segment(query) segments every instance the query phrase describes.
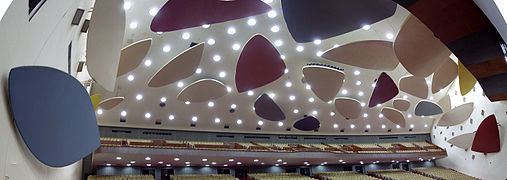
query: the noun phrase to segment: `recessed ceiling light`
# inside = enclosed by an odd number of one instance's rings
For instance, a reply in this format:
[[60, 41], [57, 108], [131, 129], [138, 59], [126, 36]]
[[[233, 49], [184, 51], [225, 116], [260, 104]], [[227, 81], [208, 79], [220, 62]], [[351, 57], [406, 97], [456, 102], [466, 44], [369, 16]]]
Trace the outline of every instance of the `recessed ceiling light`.
[[283, 45], [283, 42], [280, 40], [276, 40], [274, 43], [275, 46], [279, 46], [278, 47]]
[[367, 118], [365, 117], [368, 117], [368, 115], [369, 114], [365, 113], [364, 112], [363, 117]]
[[316, 56], [321, 57], [321, 56], [323, 53], [323, 52], [319, 50], [319, 51], [316, 52]]
[[339, 126], [339, 125], [335, 123], [334, 125], [333, 123], [333, 128], [338, 128]]
[[410, 114], [407, 115], [408, 118], [412, 118], [412, 115]]
[[129, 26], [132, 30], [133, 29], [137, 28], [138, 24], [137, 22], [131, 22]]
[[386, 127], [385, 123], [384, 125], [383, 123], [381, 126], [382, 129], [385, 129]]
[[233, 43], [232, 49], [236, 51], [240, 49], [241, 46], [237, 43], [235, 43], [234, 45]]
[[321, 40], [320, 39], [316, 39], [312, 42], [316, 45], [320, 45], [321, 44]]
[[289, 71], [290, 70], [286, 68], [284, 71], [284, 74], [288, 73]]
[[149, 14], [152, 16], [154, 16], [158, 13], [158, 9], [156, 8], [152, 8], [149, 10]]
[[242, 120], [240, 119], [239, 119], [235, 122], [239, 125], [240, 124], [242, 124]]
[[349, 92], [345, 89], [344, 89], [340, 92], [345, 95], [346, 94]]
[[150, 59], [148, 59], [144, 61], [144, 65], [148, 67], [151, 66], [152, 62]]
[[361, 91], [359, 91], [358, 94], [359, 96], [363, 96], [364, 93]]
[[209, 107], [213, 107], [214, 106], [214, 102], [210, 101], [209, 103], [208, 101], [208, 105]]
[[257, 159], [252, 160], [255, 162], [256, 162], [260, 161]]
[[360, 103], [362, 108], [363, 107], [365, 106], [365, 103], [363, 102]]
[[186, 167], [189, 167], [190, 165], [191, 164], [187, 164]]
[[184, 86], [184, 83], [180, 81], [177, 83], [177, 87], [181, 87], [180, 88]]
[[237, 162], [236, 164], [241, 165], [242, 163], [241, 162]]
[[216, 162], [211, 162], [211, 164], [216, 165]]
[[166, 164], [167, 167], [171, 166], [171, 164]]
[[301, 52], [304, 50], [304, 47], [300, 45], [299, 45], [297, 46], [296, 47], [296, 51]]
[[117, 159], [115, 160], [121, 160], [123, 158], [119, 156], [115, 158]]
[[228, 159], [229, 162], [233, 162], [235, 160], [233, 159]]
[[307, 100], [310, 102], [314, 102], [315, 99], [312, 97], [311, 97]]
[[396, 128], [400, 128], [401, 126], [400, 125], [396, 125]]
[[227, 86], [226, 88], [228, 92], [231, 92], [232, 90], [232, 88]]
[[231, 106], [231, 109], [234, 109], [238, 106], [235, 104], [231, 104], [230, 108]]
[[356, 70], [354, 71], [354, 75], [360, 75], [360, 71]]
[[410, 124], [410, 128], [414, 128], [414, 124]]
[[222, 71], [219, 73], [219, 77], [223, 78], [224, 77], [226, 76], [226, 72]]
[[312, 89], [310, 88], [312, 87], [308, 84], [304, 87], [308, 90]]
[[179, 161], [180, 159], [176, 157], [175, 156], [174, 161]]
[[294, 113], [296, 114], [300, 111], [298, 109], [294, 109], [293, 112]]
[[279, 127], [283, 126], [283, 122], [278, 122], [278, 126], [281, 126]]
[[364, 30], [368, 30], [372, 27], [369, 25], [365, 25], [361, 28]]
[[215, 118], [214, 121], [216, 123], [220, 123], [221, 119], [219, 118]]
[[103, 110], [102, 109], [98, 109], [97, 111], [97, 115], [98, 113], [99, 115], [103, 114]]
[[158, 164], [163, 164], [163, 161], [159, 161]]
[[122, 113], [120, 113], [122, 117], [124, 117], [128, 114], [127, 113], [124, 109], [123, 111], [120, 112]]
[[129, 10], [130, 9], [132, 4], [130, 3], [132, 2], [125, 2], [123, 6], [124, 10]]
[[155, 32], [158, 34], [163, 34], [163, 32]]
[[183, 102], [187, 105], [189, 105], [191, 103], [188, 101]]
[[394, 35], [392, 33], [388, 33], [385, 35], [387, 39], [393, 39]]
[[268, 4], [273, 2], [273, 0], [263, 0], [263, 2], [268, 3]]
[[268, 12], [268, 17], [273, 18], [277, 16], [277, 14], [275, 10], [272, 10]]
[[131, 164], [126, 164], [126, 166], [131, 166]]
[[229, 165], [225, 164], [223, 166], [227, 167]]
[[182, 34], [182, 38], [186, 40], [190, 38], [190, 34], [187, 32], [186, 32]]
[[403, 95], [403, 99], [407, 99], [409, 97], [407, 95]]
[[334, 43], [333, 48], [336, 48], [340, 46], [338, 44], [335, 44]]
[[254, 94], [255, 93], [251, 90], [250, 89], [247, 93], [248, 96], [253, 96]]
[[106, 163], [106, 166], [110, 166], [112, 165], [108, 163], [107, 165]]
[[150, 157], [146, 157], [146, 158], [144, 159], [148, 161], [152, 159]]
[[259, 120], [258, 123], [259, 126], [263, 125], [263, 121]]
[[151, 114], [149, 113], [145, 113], [145, 118], [148, 118], [146, 119], [151, 118]]
[[142, 100], [143, 99], [143, 95], [139, 94], [137, 94], [136, 97], [137, 100]]
[[356, 125], [352, 124], [351, 123], [350, 128], [354, 129], [356, 127], [354, 126]]
[[205, 158], [201, 160], [203, 161], [204, 162], [208, 161], [209, 160]]
[[363, 83], [360, 81], [356, 81], [356, 83], [355, 84], [359, 86], [360, 85]]
[[332, 100], [331, 100], [326, 103], [331, 104], [332, 104]]
[[274, 97], [275, 99], [276, 94], [272, 93], [269, 93], [268, 96], [273, 99]]
[[294, 95], [290, 95], [289, 98], [289, 100], [293, 101], [293, 99], [294, 101], [296, 97]]
[[209, 45], [214, 45], [216, 41], [212, 38], [209, 38], [207, 42]]
[[197, 68], [195, 72], [195, 73], [199, 74], [202, 73], [202, 69], [201, 68]]
[[151, 166], [153, 165], [151, 164], [146, 164], [146, 166], [150, 167]]
[[162, 102], [166, 102], [167, 101], [166, 97], [161, 97], [160, 101]]
[[247, 24], [250, 26], [254, 26], [256, 24], [256, 20], [254, 18], [250, 18], [249, 20], [248, 18]]
[[271, 27], [271, 31], [274, 32], [279, 32], [280, 29], [279, 26], [275, 25]]
[[168, 116], [169, 120], [174, 120], [174, 114], [173, 116], [172, 114]]
[[286, 88], [287, 87], [291, 87], [292, 86], [292, 82], [288, 81], [285, 83]]
[[335, 112], [330, 112], [330, 116], [334, 116], [335, 114]]
[[191, 163], [190, 161], [186, 161], [185, 164], [187, 164], [187, 165]]
[[133, 76], [135, 75], [128, 75], [127, 80], [129, 81], [133, 81], [135, 77]]
[[313, 110], [312, 113], [312, 115], [317, 115], [319, 113], [315, 110]]
[[287, 59], [286, 58], [286, 56], [282, 54], [281, 56], [280, 54], [280, 58], [283, 60]]
[[236, 29], [234, 27], [230, 27], [227, 29], [227, 33], [230, 35], [232, 35], [236, 33]]
[[369, 125], [368, 123], [366, 126], [366, 129], [370, 129], [371, 127], [370, 123]]
[[205, 29], [210, 27], [210, 24], [203, 24], [202, 27], [205, 28]]
[[428, 127], [428, 124], [425, 124], [424, 127]]
[[167, 52], [166, 53], [170, 51], [171, 49], [172, 48], [168, 45], [165, 45], [163, 48], [163, 52]]
[[379, 114], [378, 116], [379, 118], [383, 118], [384, 117], [383, 114]]
[[374, 89], [376, 87], [376, 83], [372, 83], [371, 87], [372, 86]]
[[430, 95], [429, 100], [433, 100], [434, 98], [435, 97], [431, 96]]
[[193, 116], [192, 119], [192, 121], [196, 122], [198, 119], [198, 117], [197, 116]]

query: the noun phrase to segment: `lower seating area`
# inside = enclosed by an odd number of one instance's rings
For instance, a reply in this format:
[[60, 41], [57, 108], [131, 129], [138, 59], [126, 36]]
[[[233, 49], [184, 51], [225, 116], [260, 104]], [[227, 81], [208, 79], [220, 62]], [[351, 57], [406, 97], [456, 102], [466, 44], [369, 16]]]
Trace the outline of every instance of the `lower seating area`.
[[386, 169], [384, 170], [378, 170], [368, 171], [368, 175], [369, 174], [376, 177], [381, 178], [385, 180], [432, 180], [433, 178], [428, 177], [418, 174], [400, 169]]
[[441, 167], [421, 167], [419, 168], [412, 168], [413, 171], [424, 175], [430, 177], [437, 179], [454, 180], [480, 180], [477, 178], [475, 178], [461, 173], [453, 170]]
[[338, 172], [319, 172], [313, 173], [314, 175], [319, 177], [322, 180], [378, 180], [378, 178], [373, 177], [355, 172], [356, 171], [340, 171]]
[[233, 175], [225, 174], [205, 174], [203, 175], [176, 175], [171, 178], [173, 180], [237, 180], [239, 179], [232, 176]]
[[87, 177], [87, 180], [155, 180], [153, 176], [151, 175], [91, 175]]
[[317, 180], [315, 179], [310, 177], [304, 176], [298, 173], [259, 173], [257, 174], [249, 174], [248, 177], [252, 180]]

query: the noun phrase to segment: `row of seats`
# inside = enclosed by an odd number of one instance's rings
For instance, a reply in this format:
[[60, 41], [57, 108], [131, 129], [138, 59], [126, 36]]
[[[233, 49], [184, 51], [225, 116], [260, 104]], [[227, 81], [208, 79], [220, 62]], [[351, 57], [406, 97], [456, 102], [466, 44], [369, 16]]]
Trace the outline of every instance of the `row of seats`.
[[253, 180], [317, 180], [315, 179], [310, 177], [304, 176], [298, 173], [258, 173], [256, 174], [248, 174], [248, 177]]
[[228, 174], [205, 174], [203, 175], [176, 175], [172, 176], [171, 180], [239, 180], [233, 176]]
[[377, 178], [362, 174], [358, 173], [354, 171], [341, 171], [337, 172], [320, 172], [312, 173], [315, 175], [319, 177], [320, 179], [325, 180], [378, 180]]
[[155, 180], [153, 176], [151, 175], [91, 175], [87, 177], [87, 180]]
[[400, 169], [388, 169], [384, 170], [376, 170], [368, 171], [368, 173], [377, 177], [381, 178], [385, 180], [433, 180], [432, 178], [428, 177], [418, 174]]
[[419, 168], [412, 168], [412, 170], [416, 172], [424, 175], [430, 177], [441, 180], [480, 180], [477, 178], [475, 178], [461, 173], [453, 170], [441, 167], [421, 167]]

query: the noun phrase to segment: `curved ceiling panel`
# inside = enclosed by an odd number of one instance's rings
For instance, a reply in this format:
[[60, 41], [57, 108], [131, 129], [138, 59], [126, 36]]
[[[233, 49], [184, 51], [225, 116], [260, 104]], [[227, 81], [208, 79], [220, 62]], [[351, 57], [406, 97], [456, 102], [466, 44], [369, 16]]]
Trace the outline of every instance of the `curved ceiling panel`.
[[449, 85], [457, 76], [458, 72], [458, 67], [454, 61], [452, 59], [448, 58], [448, 60], [443, 63], [435, 72], [432, 78], [432, 92], [433, 94], [438, 92], [442, 89]]
[[443, 115], [437, 125], [438, 126], [452, 126], [460, 124], [469, 118], [473, 111], [474, 105], [473, 101], [465, 104], [463, 104], [454, 108]]
[[71, 164], [77, 162], [97, 149], [100, 144], [98, 128], [93, 106], [89, 96], [86, 90], [80, 82], [65, 72], [53, 68], [38, 66], [24, 66], [11, 69], [8, 82], [9, 100], [13, 118], [17, 128], [23, 140], [29, 149], [38, 160], [47, 165], [53, 167], [63, 167]]
[[278, 121], [285, 120], [285, 116], [283, 112], [280, 108], [268, 95], [264, 93], [255, 101], [254, 106], [256, 114], [260, 117], [264, 119], [274, 121]]
[[267, 12], [272, 9], [270, 6], [258, 0], [242, 0], [234, 1], [212, 0], [170, 0], [165, 3], [152, 20], [150, 28], [154, 32], [165, 32], [178, 30], [193, 27], [200, 26], [204, 24], [211, 24], [229, 21], [246, 17], [253, 16]]
[[167, 85], [188, 77], [194, 74], [200, 63], [204, 49], [204, 42], [194, 46], [186, 50], [178, 55], [161, 68], [155, 75], [150, 78], [148, 85], [150, 87], [159, 87]]
[[402, 26], [394, 42], [394, 50], [399, 61], [404, 66], [406, 70], [415, 76], [426, 77], [435, 72], [440, 65], [448, 59], [451, 52], [439, 39], [434, 36], [433, 32], [429, 29], [420, 21], [416, 17], [411, 15], [406, 20]]
[[149, 39], [142, 40], [134, 43], [122, 49], [119, 64], [117, 76], [118, 77], [131, 71], [138, 67], [141, 63], [147, 54], [150, 49], [152, 40], [151, 38], [147, 38]]
[[293, 126], [295, 128], [302, 131], [312, 131], [317, 129], [320, 128], [320, 124], [319, 120], [312, 116], [305, 116], [305, 117], [297, 121]]
[[187, 102], [185, 101], [194, 102], [203, 102], [219, 98], [227, 94], [227, 90], [225, 85], [221, 82], [217, 80], [213, 79], [202, 79], [193, 83], [186, 87], [178, 94], [177, 99], [177, 100]]
[[415, 115], [418, 116], [430, 116], [440, 114], [443, 112], [440, 106], [432, 102], [424, 100], [420, 100], [422, 101], [419, 101], [415, 108]]
[[109, 0], [103, 1], [96, 1], [94, 7], [87, 36], [86, 57], [86, 62], [88, 73], [96, 82], [109, 91], [114, 91], [120, 58], [121, 50], [125, 29], [125, 11], [118, 7], [123, 7], [123, 0]]
[[469, 133], [460, 135], [452, 138], [447, 141], [449, 143], [455, 146], [467, 150], [465, 149], [470, 149], [474, 140], [476, 134], [475, 132], [473, 133]]
[[459, 61], [458, 62], [458, 72], [460, 92], [463, 97], [465, 95], [472, 90], [475, 85], [477, 81], [477, 80], [463, 64]]
[[355, 42], [344, 45], [334, 48], [328, 50], [321, 55], [321, 57], [329, 60], [353, 66], [369, 69], [384, 71], [392, 71], [398, 66], [399, 62], [394, 52], [393, 43], [388, 41], [374, 40], [363, 41]]
[[404, 128], [406, 125], [406, 121], [402, 113], [398, 110], [393, 108], [387, 107], [383, 107], [381, 111], [381, 112], [384, 116], [385, 117], [389, 120], [395, 124], [399, 125]]
[[274, 81], [283, 75], [286, 66], [277, 50], [263, 35], [256, 34], [252, 37], [251, 37], [245, 45], [240, 55], [237, 63], [235, 79], [236, 87], [239, 93], [254, 89], [268, 84]]
[[343, 71], [333, 68], [323, 66], [313, 65], [308, 65], [303, 67], [303, 74], [306, 81], [311, 87], [311, 89], [315, 94], [318, 97], [325, 102], [331, 101], [336, 95], [340, 89], [344, 81], [345, 75]]
[[447, 111], [451, 110], [451, 103], [450, 96], [448, 95], [446, 95], [436, 103], [442, 108], [443, 112], [447, 112]]
[[360, 103], [358, 100], [346, 97], [340, 97], [336, 99], [335, 100], [335, 108], [340, 114], [346, 118], [351, 119], [353, 119], [358, 118], [362, 108]]
[[402, 99], [394, 99], [393, 101], [393, 105], [395, 109], [402, 111], [407, 111], [409, 109], [410, 105], [410, 101]]
[[390, 0], [369, 0], [367, 4], [359, 1], [339, 0], [322, 0], [317, 3], [312, 1], [300, 0], [281, 0], [283, 14], [290, 33], [297, 43], [310, 42], [316, 39], [325, 39], [343, 34], [360, 28], [365, 24], [372, 24], [393, 15], [396, 9], [396, 3]]
[[90, 98], [92, 102], [94, 109], [97, 109], [99, 104], [101, 100], [101, 95], [99, 94], [93, 94], [95, 95], [91, 95]]
[[376, 84], [369, 101], [368, 107], [372, 107], [378, 105], [376, 104], [381, 104], [390, 100], [396, 96], [399, 92], [398, 88], [392, 79], [388, 74], [384, 72], [383, 71], [377, 80]]
[[123, 103], [124, 97], [113, 97], [102, 101], [98, 106], [103, 109], [108, 110], [109, 110], [115, 107], [121, 103], [122, 101]]
[[405, 76], [399, 79], [399, 89], [402, 91], [414, 96], [424, 99], [426, 99], [428, 95], [428, 87], [425, 79], [422, 77], [413, 76], [409, 75], [410, 76]]
[[497, 122], [494, 113], [483, 120], [479, 126], [475, 135], [471, 150], [473, 151], [485, 153], [490, 153], [499, 152], [500, 150], [500, 137]]

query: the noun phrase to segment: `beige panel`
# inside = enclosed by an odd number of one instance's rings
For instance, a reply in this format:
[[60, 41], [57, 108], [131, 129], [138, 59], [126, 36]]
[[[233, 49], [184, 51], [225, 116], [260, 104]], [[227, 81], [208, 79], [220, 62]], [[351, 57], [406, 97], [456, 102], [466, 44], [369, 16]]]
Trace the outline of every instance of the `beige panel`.
[[448, 95], [446, 95], [436, 103], [442, 108], [442, 110], [444, 113], [450, 110], [451, 110], [451, 103], [450, 96]]
[[402, 113], [398, 110], [393, 108], [387, 107], [383, 107], [381, 111], [381, 112], [384, 116], [385, 117], [389, 120], [395, 124], [399, 125], [404, 128], [405, 128], [406, 124], [406, 121]]
[[405, 68], [409, 72], [415, 76], [426, 77], [435, 72], [440, 65], [448, 59], [451, 52], [439, 39], [434, 36], [433, 32], [429, 29], [420, 21], [416, 17], [411, 15], [407, 18], [399, 32], [394, 42], [394, 50], [399, 61]]
[[358, 100], [346, 97], [340, 97], [336, 99], [335, 100], [335, 107], [338, 113], [347, 118], [352, 119], [358, 118], [360, 114], [362, 108], [360, 103]]
[[195, 71], [199, 65], [201, 60], [204, 48], [204, 42], [194, 46], [186, 50], [178, 55], [161, 68], [154, 76], [150, 78], [148, 85], [150, 87], [159, 87], [167, 85], [188, 77], [195, 73]]
[[473, 112], [474, 105], [473, 101], [469, 103], [463, 104], [459, 106], [454, 108], [443, 115], [437, 125], [438, 126], [452, 126], [460, 124], [467, 120]]
[[402, 111], [406, 111], [408, 110], [410, 106], [410, 102], [408, 100], [400, 99], [394, 99], [393, 101], [393, 105], [395, 109]]
[[394, 52], [392, 42], [387, 41], [375, 40], [369, 40], [365, 41], [361, 41], [350, 43], [345, 45], [330, 49], [323, 53], [321, 57], [326, 59], [345, 64], [359, 67], [369, 69], [385, 71], [391, 71], [395, 69], [399, 63], [399, 62]]
[[399, 88], [400, 90], [409, 94], [423, 99], [427, 98], [428, 94], [428, 87], [426, 83], [426, 81], [423, 77], [419, 77], [410, 75], [409, 76], [405, 76], [399, 79]]
[[304, 66], [302, 71], [306, 81], [311, 86], [311, 90], [315, 93], [315, 95], [325, 102], [332, 100], [336, 95], [340, 89], [344, 81], [344, 76], [345, 76], [344, 72], [333, 68], [321, 66], [309, 65], [311, 66]]
[[86, 61], [87, 69], [91, 77], [99, 84], [109, 91], [114, 91], [120, 57], [121, 50], [125, 29], [125, 12], [123, 9], [123, 0], [96, 0], [91, 18], [90, 25], [87, 35], [87, 44]]
[[225, 85], [217, 80], [213, 79], [202, 79], [193, 83], [186, 87], [178, 94], [177, 99], [180, 101], [199, 102], [203, 102], [219, 98], [227, 94], [227, 90]]
[[457, 147], [464, 149], [469, 149], [472, 147], [473, 141], [475, 137], [476, 132], [472, 132], [474, 133], [469, 133], [460, 135], [450, 139], [447, 142]]
[[456, 63], [451, 59], [450, 58], [442, 64], [437, 70], [434, 74], [432, 78], [432, 93], [436, 93], [447, 86], [457, 77], [458, 73], [458, 67]]
[[100, 102], [98, 106], [103, 109], [109, 110], [113, 108], [119, 104], [124, 100], [124, 97], [111, 97], [113, 98], [109, 98], [104, 100]]
[[118, 77], [131, 71], [138, 67], [141, 63], [147, 54], [150, 49], [152, 40], [153, 39], [149, 38], [134, 43], [122, 49], [120, 59], [117, 76], [119, 76]]

